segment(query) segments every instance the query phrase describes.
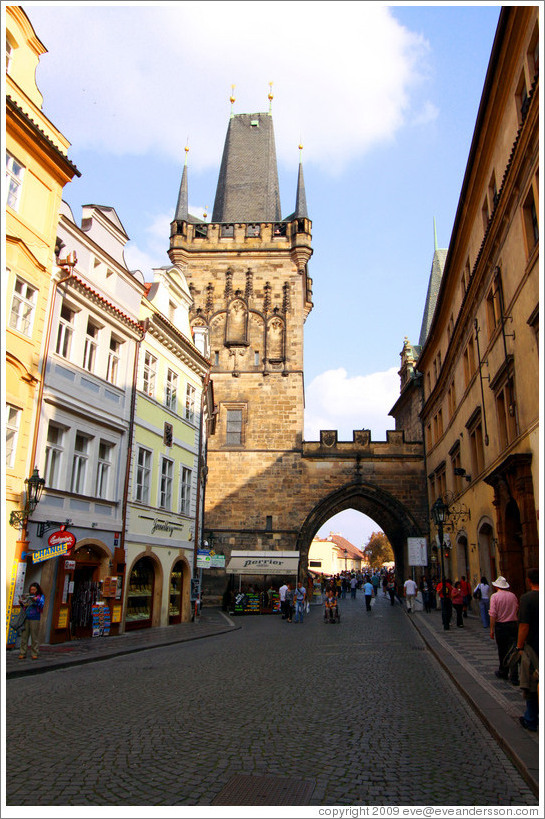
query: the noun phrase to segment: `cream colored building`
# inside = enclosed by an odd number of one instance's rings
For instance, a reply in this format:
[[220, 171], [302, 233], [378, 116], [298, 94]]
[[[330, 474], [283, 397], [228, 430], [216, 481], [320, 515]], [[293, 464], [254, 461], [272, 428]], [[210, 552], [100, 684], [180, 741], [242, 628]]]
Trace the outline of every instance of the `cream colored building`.
[[43, 98], [37, 86], [35, 77], [39, 62], [46, 49], [37, 36], [28, 17], [20, 6], [6, 5], [6, 72], [5, 76], [6, 108], [6, 197], [5, 220], [6, 240], [5, 253], [6, 275], [2, 292], [6, 324], [6, 405], [5, 418], [6, 440], [6, 514], [5, 553], [8, 589], [6, 598], [10, 609], [13, 590], [11, 584], [18, 575], [21, 583], [25, 564], [19, 560], [26, 543], [26, 529], [9, 526], [10, 513], [21, 510], [25, 500], [24, 481], [32, 472], [36, 463], [36, 411], [39, 401], [44, 366], [43, 353], [48, 331], [47, 320], [51, 287], [51, 278], [55, 263], [55, 239], [63, 187], [79, 172], [67, 156], [69, 143], [42, 111]]
[[309, 570], [317, 574], [335, 575], [345, 571], [362, 571], [366, 566], [365, 556], [360, 550], [339, 534], [332, 533], [326, 538], [314, 537], [309, 551], [308, 566]]
[[182, 270], [173, 264], [153, 271], [154, 281], [147, 285], [141, 308], [141, 319], [145, 328], [139, 358], [125, 536], [126, 568], [123, 628], [128, 630], [173, 624], [189, 620], [191, 616], [190, 591], [194, 573], [196, 552], [202, 541], [205, 447], [213, 410], [212, 388], [208, 378], [209, 368], [208, 349], [201, 345], [200, 351], [194, 343], [189, 323], [189, 309], [192, 299]]
[[[449, 501], [449, 511], [466, 513], [449, 517], [447, 530], [451, 543], [445, 571], [453, 580], [467, 574], [474, 585], [483, 574], [490, 580], [502, 573], [518, 595], [524, 591], [524, 570], [538, 564], [539, 466], [539, 124], [539, 46], [538, 7], [510, 6], [502, 8], [484, 87], [451, 240], [443, 270], [432, 321], [415, 367], [423, 376], [423, 405], [421, 416], [424, 431], [430, 508], [439, 496]], [[432, 524], [432, 559], [439, 560]]]

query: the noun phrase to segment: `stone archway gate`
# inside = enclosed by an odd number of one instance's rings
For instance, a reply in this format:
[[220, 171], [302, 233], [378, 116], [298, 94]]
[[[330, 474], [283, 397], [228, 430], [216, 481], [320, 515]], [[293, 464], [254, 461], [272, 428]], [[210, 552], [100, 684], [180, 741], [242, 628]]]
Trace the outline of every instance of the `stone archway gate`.
[[306, 507], [312, 510], [301, 524], [297, 544], [301, 557], [301, 566], [304, 570], [308, 563], [308, 552], [313, 538], [318, 530], [333, 515], [350, 508], [368, 515], [384, 530], [394, 550], [398, 580], [405, 576], [407, 564], [407, 537], [429, 537], [428, 509], [423, 444], [416, 442], [405, 442], [403, 431], [387, 431], [387, 441], [372, 442], [369, 430], [354, 430], [352, 442], [338, 442], [336, 431], [322, 431], [319, 442], [303, 443], [302, 464], [306, 476], [302, 490]]
[[[300, 577], [306, 577], [310, 544], [321, 526], [334, 515], [347, 509], [354, 509], [371, 517], [386, 534], [394, 550], [398, 581], [402, 580], [407, 570], [407, 537], [429, 537], [424, 451], [422, 443], [405, 441], [404, 431], [387, 431], [387, 441], [372, 442], [369, 430], [354, 430], [352, 442], [338, 442], [336, 431], [321, 431], [319, 441], [302, 443], [302, 447], [282, 452], [209, 451], [208, 464], [210, 473], [216, 479], [207, 483], [204, 538], [213, 539], [215, 551], [229, 558], [232, 550], [297, 550], [300, 554]], [[223, 593], [227, 579], [223, 570], [210, 569], [206, 574], [204, 590], [211, 595]]]

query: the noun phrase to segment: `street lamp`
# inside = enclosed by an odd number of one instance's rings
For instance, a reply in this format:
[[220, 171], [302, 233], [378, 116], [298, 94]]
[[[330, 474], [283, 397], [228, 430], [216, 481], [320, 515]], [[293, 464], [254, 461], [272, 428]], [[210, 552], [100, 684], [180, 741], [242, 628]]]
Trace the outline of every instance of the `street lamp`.
[[432, 518], [438, 530], [440, 550], [441, 564], [441, 579], [444, 587], [445, 576], [444, 571], [444, 558], [443, 553], [444, 539], [443, 526], [447, 519], [449, 510], [447, 505], [444, 502], [442, 496], [438, 496], [431, 509]]
[[344, 551], [345, 569], [345, 574], [347, 570], [347, 550], [345, 547]]
[[25, 502], [22, 510], [15, 510], [10, 513], [9, 524], [14, 527], [18, 528], [25, 524], [32, 513], [40, 501], [45, 485], [45, 479], [40, 477], [37, 467], [35, 467], [31, 477], [25, 479]]
[[442, 496], [438, 496], [431, 509], [432, 518], [438, 530], [441, 562], [441, 593], [440, 591], [442, 617], [444, 630], [449, 630], [449, 626], [452, 608], [449, 604], [445, 573], [444, 568], [444, 537], [443, 528], [449, 514], [449, 508], [443, 500]]

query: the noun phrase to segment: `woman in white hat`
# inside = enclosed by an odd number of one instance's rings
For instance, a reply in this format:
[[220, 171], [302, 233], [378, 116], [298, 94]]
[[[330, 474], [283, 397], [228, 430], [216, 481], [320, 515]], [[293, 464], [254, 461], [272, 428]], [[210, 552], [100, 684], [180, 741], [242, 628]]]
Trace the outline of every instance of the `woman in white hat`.
[[496, 639], [498, 649], [499, 667], [495, 674], [499, 678], [507, 679], [509, 677], [511, 682], [518, 685], [518, 665], [513, 666], [511, 670], [504, 668], [503, 661], [511, 646], [517, 640], [518, 628], [518, 601], [516, 595], [509, 590], [509, 584], [503, 576], [499, 576], [492, 584], [496, 591], [491, 595], [489, 612], [490, 620], [490, 639]]

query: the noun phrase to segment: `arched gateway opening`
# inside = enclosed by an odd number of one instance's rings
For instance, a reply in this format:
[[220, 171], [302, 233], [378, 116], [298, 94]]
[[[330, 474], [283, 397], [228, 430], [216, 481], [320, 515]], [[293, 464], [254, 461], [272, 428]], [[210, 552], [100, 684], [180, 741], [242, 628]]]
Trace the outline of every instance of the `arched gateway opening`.
[[424, 535], [410, 511], [399, 501], [388, 492], [373, 484], [358, 482], [354, 482], [332, 492], [322, 498], [308, 515], [300, 530], [296, 547], [300, 554], [301, 573], [305, 572], [308, 566], [308, 554], [313, 539], [320, 528], [333, 516], [348, 509], [353, 509], [362, 513], [373, 519], [385, 533], [394, 551], [397, 575], [399, 580], [406, 574], [407, 564], [407, 537], [420, 537]]

